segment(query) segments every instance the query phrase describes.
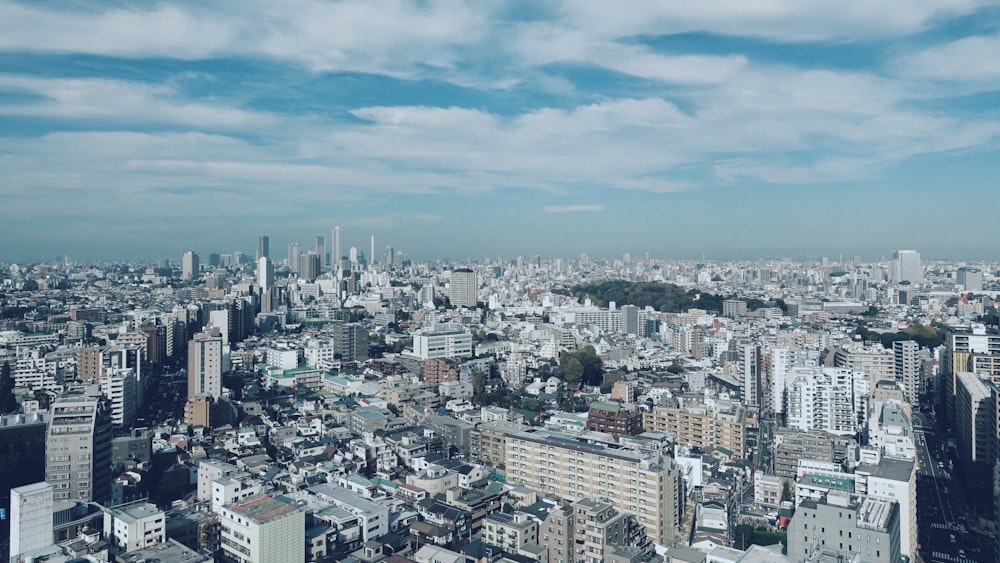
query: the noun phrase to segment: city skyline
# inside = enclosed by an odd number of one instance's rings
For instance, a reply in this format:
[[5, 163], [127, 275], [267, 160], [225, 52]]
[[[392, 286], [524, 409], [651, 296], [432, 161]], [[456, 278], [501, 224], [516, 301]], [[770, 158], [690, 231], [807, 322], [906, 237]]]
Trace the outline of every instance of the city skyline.
[[722, 0], [687, 7], [636, 2], [627, 7], [570, 1], [539, 6], [527, 3], [398, 2], [121, 4], [80, 2], [58, 5], [0, 1], [0, 171], [0, 261], [46, 260], [65, 253], [81, 260], [170, 258], [177, 261], [185, 250], [253, 253], [258, 235], [270, 236], [270, 254], [280, 260], [291, 242], [311, 249], [314, 236], [324, 236], [330, 249], [336, 225], [342, 232], [342, 255], [353, 246], [368, 253], [368, 237], [375, 234], [379, 253], [389, 244], [415, 259], [480, 259], [486, 256], [604, 257], [733, 258], [888, 256], [895, 249], [916, 248], [925, 259], [997, 259], [1000, 253], [990, 242], [1000, 231], [989, 212], [1000, 200], [995, 188], [1000, 132], [998, 5], [978, 2], [740, 3]]

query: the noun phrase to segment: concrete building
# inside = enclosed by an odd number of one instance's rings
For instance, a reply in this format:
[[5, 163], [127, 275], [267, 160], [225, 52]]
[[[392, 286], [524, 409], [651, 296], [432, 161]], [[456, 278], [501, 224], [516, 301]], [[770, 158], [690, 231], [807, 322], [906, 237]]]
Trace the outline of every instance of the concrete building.
[[165, 514], [153, 504], [145, 502], [141, 502], [105, 509], [103, 530], [106, 538], [111, 546], [125, 553], [129, 553], [155, 545], [166, 541]]
[[451, 274], [449, 286], [449, 299], [452, 305], [456, 307], [461, 307], [474, 308], [477, 302], [478, 284], [477, 274], [470, 269], [466, 268], [460, 268], [453, 271]]
[[834, 444], [831, 436], [819, 431], [805, 432], [790, 431], [778, 433], [775, 448], [775, 474], [784, 478], [796, 478], [799, 460], [810, 460], [828, 463], [832, 463], [834, 458]]
[[442, 331], [431, 331], [413, 334], [413, 354], [421, 360], [426, 360], [434, 358], [461, 357], [469, 357], [473, 356], [472, 335], [467, 330], [446, 330]]
[[917, 514], [916, 465], [913, 460], [906, 460], [883, 457], [876, 466], [861, 465], [856, 469], [855, 474], [866, 478], [866, 489], [868, 497], [885, 500], [897, 503], [899, 508], [899, 533], [901, 554], [908, 557], [910, 561], [915, 561], [917, 556], [918, 537]]
[[531, 429], [508, 436], [506, 457], [507, 483], [524, 485], [572, 501], [588, 498], [606, 498], [616, 510], [632, 512], [656, 543], [665, 544], [671, 540], [679, 523], [683, 505], [683, 499], [680, 470], [672, 459], [655, 452], [644, 452], [629, 450], [607, 444], [591, 442], [575, 436], [536, 429]]
[[10, 555], [12, 562], [19, 555], [52, 545], [53, 505], [53, 487], [45, 481], [10, 489], [11, 508], [10, 513]]
[[223, 358], [222, 353], [223, 338], [216, 336], [212, 336], [206, 333], [197, 334], [188, 344], [188, 398], [192, 398], [206, 394], [217, 400], [221, 395], [222, 389]]
[[656, 407], [643, 414], [643, 429], [649, 432], [672, 433], [677, 444], [697, 447], [707, 452], [717, 448], [724, 448], [731, 452], [731, 456], [736, 459], [741, 459], [745, 456], [747, 423], [744, 408], [739, 402], [726, 405], [700, 405], [664, 407]]
[[918, 283], [923, 281], [923, 269], [919, 252], [912, 250], [899, 250], [894, 252], [892, 266], [893, 281], [897, 282], [903, 282]]
[[[44, 412], [30, 414], [0, 415], [0, 454], [7, 463], [0, 464], [0, 508], [11, 513], [13, 509], [10, 496], [6, 494], [6, 490], [39, 482], [44, 479], [46, 436], [49, 414]], [[0, 519], [0, 561], [6, 561], [8, 554], [3, 548], [9, 531], [10, 519]]]
[[75, 391], [57, 398], [50, 407], [50, 423], [46, 437], [46, 456], [45, 481], [53, 487], [55, 500], [75, 500], [107, 502], [111, 495], [112, 467], [111, 456], [112, 425], [110, 407], [106, 399], [98, 394], [97, 388], [92, 386], [83, 391]]
[[918, 408], [922, 391], [921, 360], [919, 353], [919, 345], [914, 340], [893, 342], [893, 349], [895, 368], [895, 379], [903, 388], [905, 401]]
[[956, 283], [962, 286], [965, 291], [970, 292], [978, 292], [983, 290], [983, 275], [981, 269], [972, 267], [961, 267], [956, 272]]
[[899, 515], [898, 504], [883, 499], [867, 498], [832, 492], [817, 500], [805, 500], [800, 503], [788, 527], [788, 557], [793, 561], [852, 560], [857, 556], [859, 560], [875, 563], [896, 563], [900, 561]]
[[264, 258], [270, 258], [269, 247], [269, 237], [266, 235], [258, 236], [258, 244], [255, 259], [258, 260], [263, 257]]
[[869, 390], [868, 381], [862, 373], [840, 368], [794, 368], [791, 373], [787, 391], [787, 426], [804, 431], [819, 430], [840, 435], [854, 435], [861, 429], [861, 423], [866, 418]]
[[984, 479], [991, 475], [994, 459], [994, 444], [997, 434], [997, 392], [995, 387], [975, 374], [967, 372], [957, 373], [958, 386], [955, 402], [955, 415], [954, 428], [959, 462], [967, 477], [974, 479]]
[[482, 529], [482, 540], [486, 543], [498, 547], [510, 553], [517, 554], [519, 550], [528, 545], [536, 545], [538, 541], [538, 523], [526, 513], [519, 512], [512, 514], [501, 512], [496, 512], [485, 516]]
[[553, 563], [568, 563], [572, 562], [601, 563], [614, 560], [613, 554], [620, 547], [633, 548], [641, 561], [653, 553], [653, 544], [646, 531], [633, 514], [620, 510], [608, 502], [586, 498], [551, 510], [539, 527], [539, 545], [546, 548], [548, 562]]
[[219, 510], [221, 529], [221, 551], [219, 555], [223, 561], [234, 563], [305, 563], [305, 515], [291, 502], [260, 494], [241, 503], [225, 506]]
[[192, 251], [188, 251], [183, 254], [182, 261], [182, 281], [192, 282], [198, 279], [199, 275], [200, 263], [198, 254]]

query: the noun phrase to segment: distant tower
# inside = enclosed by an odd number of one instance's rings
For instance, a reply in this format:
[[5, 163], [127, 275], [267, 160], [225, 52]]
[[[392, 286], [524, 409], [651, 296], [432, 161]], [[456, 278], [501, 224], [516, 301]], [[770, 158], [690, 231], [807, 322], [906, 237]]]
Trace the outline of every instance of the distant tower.
[[183, 254], [182, 261], [182, 280], [190, 282], [195, 281], [198, 277], [200, 267], [198, 254], [193, 251], [188, 251]]
[[46, 466], [45, 481], [54, 488], [54, 500], [75, 500], [107, 502], [111, 499], [112, 467], [112, 423], [110, 406], [95, 385], [83, 391], [71, 392], [56, 399], [50, 407], [50, 423], [46, 438]]
[[956, 273], [956, 282], [963, 286], [964, 290], [970, 292], [978, 292], [983, 290], [983, 276], [982, 272], [979, 268], [967, 267], [960, 267]]
[[349, 251], [349, 258], [351, 265], [352, 270], [357, 270], [358, 260], [358, 249], [355, 247], [351, 247]]
[[916, 251], [912, 250], [899, 250], [894, 253], [893, 259], [894, 259], [893, 267], [895, 275], [893, 279], [897, 282], [905, 282], [917, 283], [923, 280], [923, 273], [920, 254]]
[[339, 274], [342, 269], [341, 262], [343, 257], [341, 243], [341, 234], [339, 226], [335, 226], [332, 232], [333, 238], [332, 243], [333, 247], [331, 253], [331, 266], [333, 270]]
[[258, 260], [263, 257], [270, 258], [269, 251], [269, 237], [266, 235], [262, 235], [258, 237], [258, 244], [257, 248], [256, 259]]
[[375, 262], [374, 261], [376, 257], [375, 252], [375, 236], [373, 233], [371, 236], [371, 241], [370, 252], [369, 257], [371, 262]]
[[319, 258], [320, 262], [320, 266], [321, 270], [325, 267], [326, 263], [326, 253], [325, 238], [322, 236], [316, 236], [315, 253]]
[[222, 337], [213, 337], [206, 333], [195, 334], [188, 346], [188, 399], [193, 398], [203, 394], [207, 394], [217, 399], [221, 396], [222, 386]]
[[274, 284], [274, 269], [273, 264], [268, 257], [263, 257], [258, 260], [257, 278], [257, 282], [263, 292], [270, 291]]
[[299, 243], [293, 243], [289, 245], [288, 252], [288, 260], [291, 271], [296, 274], [299, 274], [301, 270], [300, 265], [300, 261], [301, 257]]
[[466, 268], [461, 268], [453, 271], [450, 278], [449, 291], [449, 298], [452, 305], [456, 307], [467, 307], [471, 308], [476, 306], [478, 289], [478, 281], [476, 273], [470, 269]]

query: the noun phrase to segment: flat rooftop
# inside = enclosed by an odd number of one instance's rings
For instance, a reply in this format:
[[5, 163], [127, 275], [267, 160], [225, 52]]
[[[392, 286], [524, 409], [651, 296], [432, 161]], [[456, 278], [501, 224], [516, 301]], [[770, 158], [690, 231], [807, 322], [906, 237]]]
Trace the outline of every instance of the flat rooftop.
[[257, 522], [265, 522], [297, 510], [296, 506], [281, 500], [264, 495], [261, 495], [247, 500], [247, 501], [228, 507], [232, 512], [249, 518]]

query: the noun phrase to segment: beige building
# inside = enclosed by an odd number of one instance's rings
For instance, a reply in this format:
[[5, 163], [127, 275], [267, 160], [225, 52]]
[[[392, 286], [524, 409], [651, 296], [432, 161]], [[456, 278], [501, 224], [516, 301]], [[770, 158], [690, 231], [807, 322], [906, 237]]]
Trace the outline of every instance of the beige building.
[[520, 484], [554, 495], [571, 502], [583, 499], [606, 498], [616, 511], [633, 513], [651, 538], [659, 544], [668, 544], [681, 520], [683, 498], [679, 468], [672, 459], [655, 452], [640, 452], [564, 434], [537, 429], [531, 429], [508, 436], [506, 457], [507, 483]]
[[658, 407], [644, 414], [643, 427], [647, 432], [672, 433], [677, 444], [697, 447], [707, 452], [717, 447], [724, 448], [732, 452], [732, 459], [743, 459], [746, 446], [746, 430], [747, 422], [742, 405], [734, 404], [727, 407], [711, 407], [702, 405], [682, 407]]
[[259, 495], [240, 503], [223, 507], [218, 511], [221, 525], [221, 560], [233, 563], [305, 563], [305, 514], [291, 503], [264, 495]]
[[547, 548], [548, 563], [600, 563], [615, 560], [615, 554], [624, 546], [647, 557], [654, 552], [654, 546], [646, 531], [633, 514], [619, 510], [610, 503], [587, 498], [551, 511], [539, 528], [538, 544]]

